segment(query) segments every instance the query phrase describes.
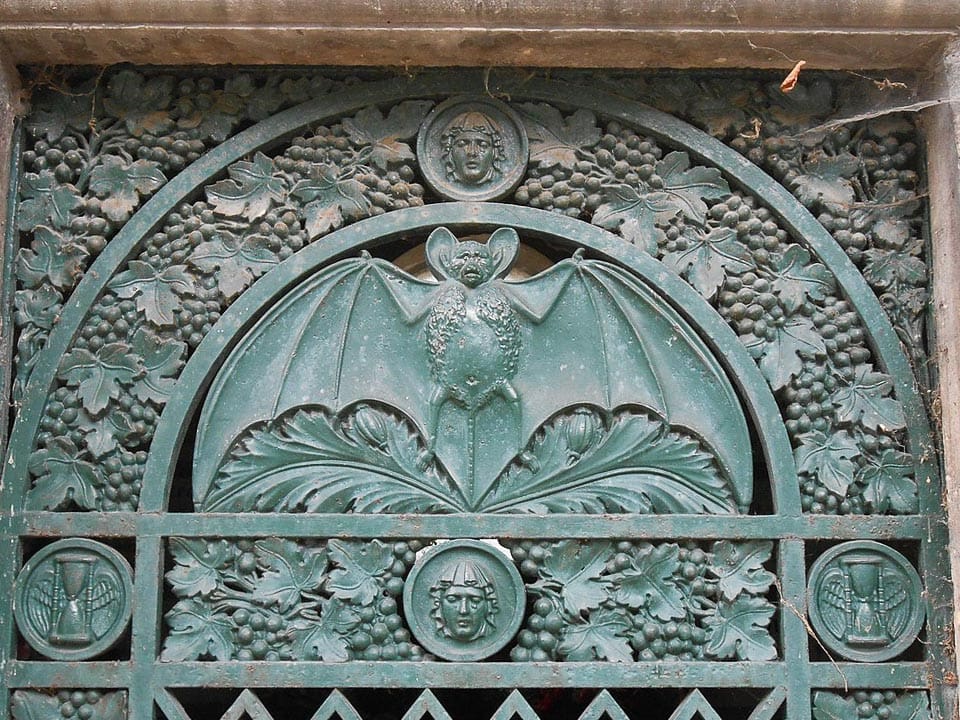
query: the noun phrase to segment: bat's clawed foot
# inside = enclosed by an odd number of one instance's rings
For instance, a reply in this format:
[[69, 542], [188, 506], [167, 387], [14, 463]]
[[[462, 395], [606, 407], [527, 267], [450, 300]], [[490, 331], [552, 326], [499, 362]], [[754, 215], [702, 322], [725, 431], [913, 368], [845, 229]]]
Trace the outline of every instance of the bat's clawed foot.
[[571, 258], [573, 261], [578, 263], [584, 259], [585, 249], [581, 247], [576, 249]]
[[416, 461], [417, 468], [421, 471], [425, 471], [435, 459], [435, 454], [432, 448], [425, 448], [419, 452]]
[[541, 469], [541, 465], [539, 461], [531, 452], [524, 450], [519, 454], [518, 459], [521, 464], [533, 473], [537, 473]]

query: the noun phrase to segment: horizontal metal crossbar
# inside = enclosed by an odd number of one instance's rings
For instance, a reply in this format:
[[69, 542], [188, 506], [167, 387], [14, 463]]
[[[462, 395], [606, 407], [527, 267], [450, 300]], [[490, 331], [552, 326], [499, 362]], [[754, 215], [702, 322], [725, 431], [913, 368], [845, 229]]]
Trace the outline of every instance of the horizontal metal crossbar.
[[440, 538], [537, 537], [606, 538], [705, 538], [748, 539], [758, 538], [839, 539], [866, 538], [875, 539], [922, 540], [930, 534], [933, 519], [923, 516], [831, 516], [811, 515], [800, 517], [757, 516], [647, 515], [559, 515], [539, 516], [511, 515], [361, 515], [145, 513], [68, 513], [28, 512], [11, 519], [13, 534], [40, 537], [57, 537], [67, 534], [79, 537], [174, 536], [247, 537], [279, 536], [290, 537], [361, 537], [400, 538], [421, 537]]

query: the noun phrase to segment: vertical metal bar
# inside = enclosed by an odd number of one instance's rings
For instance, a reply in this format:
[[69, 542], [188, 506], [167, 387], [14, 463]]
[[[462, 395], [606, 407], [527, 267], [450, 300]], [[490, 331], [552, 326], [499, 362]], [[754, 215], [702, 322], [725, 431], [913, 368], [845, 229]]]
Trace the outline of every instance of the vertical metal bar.
[[806, 574], [804, 541], [795, 539], [780, 541], [779, 572], [781, 599], [780, 614], [782, 653], [789, 669], [786, 680], [788, 720], [811, 720], [810, 664], [806, 617]]
[[[0, 281], [0, 409], [0, 457], [6, 446], [13, 349], [13, 322], [12, 301], [14, 289], [13, 262], [16, 252], [16, 212], [19, 181], [19, 168], [22, 145], [22, 124], [16, 121], [10, 147], [9, 184], [6, 200], [6, 224], [3, 241], [2, 274]], [[21, 542], [14, 533], [12, 520], [14, 512], [19, 509], [21, 500], [0, 482], [0, 587], [13, 588], [21, 557]], [[7, 591], [0, 602], [0, 617], [6, 622], [0, 622], [0, 720], [7, 720], [9, 715], [10, 695], [6, 674], [9, 660], [15, 656], [16, 636], [13, 612], [13, 594]]]
[[156, 661], [158, 650], [162, 591], [163, 546], [161, 537], [141, 535], [137, 539], [134, 591], [135, 596], [131, 648], [132, 673], [129, 691], [129, 704], [131, 717], [145, 720], [154, 717], [154, 699], [153, 666]]

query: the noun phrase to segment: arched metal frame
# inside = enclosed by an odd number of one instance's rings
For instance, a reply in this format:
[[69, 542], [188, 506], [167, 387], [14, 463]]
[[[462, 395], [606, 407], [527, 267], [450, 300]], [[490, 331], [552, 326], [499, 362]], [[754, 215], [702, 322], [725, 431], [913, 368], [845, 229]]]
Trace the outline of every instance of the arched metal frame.
[[[730, 519], [679, 516], [629, 517], [612, 525], [603, 517], [575, 516], [564, 528], [565, 536], [661, 538], [690, 536], [709, 537], [770, 538], [778, 541], [778, 574], [781, 579], [780, 661], [765, 663], [683, 663], [681, 678], [641, 662], [632, 668], [601, 663], [505, 665], [501, 663], [472, 663], [457, 670], [476, 687], [572, 686], [583, 687], [677, 686], [785, 687], [790, 720], [809, 719], [810, 687], [855, 687], [874, 680], [875, 666], [810, 662], [804, 619], [789, 608], [803, 608], [806, 582], [805, 541], [857, 537], [922, 542], [921, 565], [932, 567], [945, 550], [925, 514], [937, 512], [939, 493], [930, 453], [921, 452], [931, 432], [905, 357], [880, 305], [861, 276], [827, 232], [790, 194], [744, 158], [686, 123], [640, 104], [578, 87], [574, 101], [563, 84], [534, 80], [517, 87], [487, 89], [479, 75], [459, 80], [457, 92], [509, 91], [513, 97], [587, 109], [624, 122], [721, 169], [731, 182], [761, 198], [782, 224], [829, 268], [861, 317], [880, 366], [894, 378], [896, 393], [908, 416], [909, 444], [916, 458], [921, 515], [896, 518], [876, 517], [838, 518], [801, 515], [789, 446], [769, 390], [729, 329], [677, 277], [657, 277], [670, 297], [690, 299], [678, 308], [705, 331], [749, 404], [753, 423], [768, 430], [762, 442], [777, 495], [777, 515], [740, 517], [732, 533]], [[382, 517], [165, 514], [173, 464], [189, 418], [202, 399], [202, 390], [235, 338], [251, 321], [257, 308], [318, 266], [394, 233], [439, 225], [491, 227], [509, 213], [514, 226], [554, 237], [576, 237], [578, 242], [651, 278], [658, 264], [608, 234], [575, 221], [515, 207], [447, 204], [395, 213], [351, 226], [298, 253], [240, 298], [195, 353], [162, 416], [145, 476], [141, 513], [20, 513], [5, 519], [11, 536], [4, 542], [5, 578], [19, 566], [20, 538], [74, 535], [136, 538], [135, 608], [129, 661], [85, 663], [69, 667], [51, 662], [31, 662], [34, 685], [44, 676], [49, 683], [128, 688], [134, 714], [156, 703], [174, 718], [178, 707], [166, 688], [203, 686], [248, 687], [303, 683], [302, 673], [289, 663], [181, 663], [174, 667], [158, 662], [164, 542], [167, 535], [253, 537], [264, 535], [342, 537], [463, 537], [462, 528], [448, 517], [432, 517], [428, 533], [417, 518], [399, 518], [387, 525]], [[231, 138], [168, 183], [120, 230], [74, 291], [35, 368], [11, 438], [3, 485], [4, 508], [19, 508], [28, 486], [27, 461], [47, 396], [54, 383], [58, 364], [78, 333], [87, 312], [111, 279], [176, 204], [222, 173], [229, 164], [257, 150], [270, 148], [308, 126], [349, 114], [371, 104], [385, 105], [404, 99], [450, 95], [449, 76], [429, 76], [423, 79], [387, 81], [323, 98], [283, 112]], [[313, 687], [356, 686], [402, 687], [456, 684], [445, 665], [399, 666], [393, 663], [351, 663], [314, 669], [305, 683]], [[499, 518], [471, 517], [471, 537], [555, 537], [555, 520], [549, 517]], [[916, 662], [884, 663], [890, 687], [927, 687], [928, 665]], [[0, 632], [0, 642], [12, 647], [11, 624]]]

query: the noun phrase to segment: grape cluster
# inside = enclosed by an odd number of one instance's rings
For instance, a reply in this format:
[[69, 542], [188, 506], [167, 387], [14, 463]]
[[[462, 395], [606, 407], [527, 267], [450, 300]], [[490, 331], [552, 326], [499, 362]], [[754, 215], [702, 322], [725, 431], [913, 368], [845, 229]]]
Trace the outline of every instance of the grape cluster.
[[266, 247], [277, 255], [281, 261], [289, 257], [299, 250], [307, 243], [308, 239], [296, 213], [291, 210], [287, 210], [283, 212], [268, 212], [256, 226], [257, 233], [266, 239]]
[[538, 578], [541, 564], [546, 556], [551, 543], [544, 541], [536, 542], [529, 539], [517, 542], [507, 541], [503, 543], [509, 550], [514, 561], [518, 564], [521, 574], [528, 580], [533, 581]]
[[37, 438], [38, 446], [45, 446], [53, 437], [68, 437], [77, 447], [83, 442], [85, 434], [80, 428], [81, 415], [82, 411], [80, 400], [77, 393], [69, 388], [63, 386], [56, 389], [47, 401], [40, 423], [40, 431]]
[[[687, 617], [674, 620], [665, 621], [650, 615], [642, 609], [633, 616], [634, 630], [630, 638], [630, 643], [642, 661], [669, 660], [690, 660], [702, 658], [707, 636], [706, 630], [697, 624], [697, 617], [688, 610]], [[711, 556], [696, 543], [688, 542], [678, 549], [679, 566], [674, 575], [677, 585], [684, 589], [689, 598], [688, 607], [699, 607], [701, 597], [715, 602], [717, 592], [716, 583], [707, 581], [705, 577]], [[649, 547], [648, 543], [638, 544], [622, 542], [618, 546], [618, 553], [613, 559], [614, 571], [623, 570], [631, 564], [632, 555], [637, 549]]]
[[233, 612], [232, 619], [236, 626], [235, 637], [239, 650], [236, 651], [236, 659], [244, 661], [255, 660], [265, 660], [272, 661], [293, 659], [289, 649], [290, 636], [286, 630], [287, 620], [282, 615], [264, 608], [254, 611], [242, 607]]
[[196, 348], [220, 317], [221, 313], [221, 304], [217, 299], [201, 300], [186, 299], [182, 303], [180, 308], [175, 312], [176, 328], [174, 335], [177, 339], [186, 342], [192, 350]]
[[96, 302], [88, 313], [78, 336], [74, 342], [74, 347], [85, 349], [95, 353], [107, 344], [127, 341], [132, 330], [140, 324], [135, 302], [131, 300], [122, 300], [112, 293], [108, 291]]
[[[753, 336], [765, 341], [775, 340], [779, 328], [786, 323], [787, 317], [768, 279], [753, 271], [749, 271], [739, 276], [730, 275], [724, 280], [723, 290], [719, 293], [720, 313], [734, 328], [742, 336]], [[799, 312], [807, 315], [812, 314], [813, 306], [806, 302]]]
[[107, 474], [106, 483], [101, 500], [102, 510], [136, 510], [137, 508], [142, 487], [142, 478], [147, 459], [147, 452], [142, 450], [134, 452], [125, 450], [121, 450], [109, 456], [105, 461], [103, 467]]
[[663, 187], [663, 180], [656, 173], [656, 164], [662, 156], [662, 150], [650, 139], [644, 137], [614, 121], [607, 124], [605, 132], [593, 149], [581, 149], [578, 160], [569, 167], [562, 164], [549, 168], [537, 166], [531, 167], [524, 182], [515, 192], [515, 199], [518, 203], [546, 210], [553, 210], [572, 217], [592, 214], [604, 201], [603, 189], [607, 186], [625, 184], [645, 190], [656, 190]]
[[172, 212], [166, 216], [163, 228], [149, 237], [138, 259], [149, 264], [156, 269], [160, 270], [172, 265], [182, 264], [187, 258], [192, 250], [203, 242], [212, 239], [218, 232], [213, 211], [204, 201], [198, 201], [192, 204], [182, 203]]
[[526, 626], [517, 636], [517, 645], [512, 648], [510, 654], [511, 660], [519, 662], [530, 661], [548, 661], [557, 659], [557, 649], [566, 623], [556, 603], [549, 597], [540, 597], [533, 604], [533, 612], [528, 614]]
[[77, 181], [83, 168], [88, 160], [86, 149], [82, 149], [76, 137], [68, 134], [51, 143], [44, 139], [38, 139], [30, 150], [26, 150], [22, 154], [23, 169], [29, 172], [39, 173], [45, 170], [51, 170], [58, 183], [73, 183]]
[[97, 704], [101, 701], [101, 694], [94, 690], [62, 690], [57, 693], [57, 699], [60, 704], [60, 715], [64, 718], [77, 718], [81, 720], [91, 720], [96, 717]]
[[200, 157], [206, 148], [203, 140], [198, 138], [196, 131], [179, 130], [168, 134], [159, 136], [148, 133], [127, 138], [124, 142], [124, 148], [132, 157], [157, 162], [166, 175], [175, 174]]
[[340, 123], [331, 127], [319, 126], [311, 137], [295, 137], [281, 158], [274, 159], [278, 168], [291, 174], [295, 179], [311, 177], [321, 166], [332, 166], [338, 169], [340, 176], [354, 179], [363, 185], [363, 192], [371, 206], [370, 215], [381, 215], [387, 211], [423, 205], [424, 187], [416, 181], [416, 173], [413, 166], [405, 162], [395, 163], [395, 167], [386, 170], [365, 164], [364, 148], [353, 143]]
[[416, 553], [424, 547], [420, 540], [397, 541], [393, 547], [394, 563], [382, 578], [384, 595], [372, 604], [358, 609], [362, 625], [349, 636], [350, 650], [354, 658], [365, 660], [422, 660], [425, 656], [422, 648], [411, 642], [410, 632], [405, 626], [398, 600], [402, 594], [406, 576], [416, 560]]
[[861, 690], [853, 693], [852, 698], [857, 704], [857, 717], [866, 720], [871, 720], [875, 718], [879, 720], [889, 720], [893, 712], [890, 706], [897, 702], [897, 693], [891, 690], [883, 691], [867, 691]]
[[902, 142], [894, 134], [883, 135], [873, 132], [871, 138], [859, 143], [858, 154], [872, 183], [884, 181], [895, 181], [902, 187], [915, 189], [920, 179], [914, 168], [917, 148], [914, 142]]

